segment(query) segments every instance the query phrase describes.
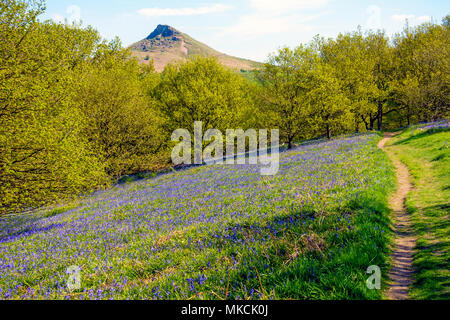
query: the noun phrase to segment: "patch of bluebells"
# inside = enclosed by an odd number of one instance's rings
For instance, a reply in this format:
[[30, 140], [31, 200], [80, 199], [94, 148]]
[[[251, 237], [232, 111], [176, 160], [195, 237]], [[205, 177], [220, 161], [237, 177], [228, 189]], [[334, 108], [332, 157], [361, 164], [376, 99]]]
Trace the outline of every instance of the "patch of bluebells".
[[[216, 165], [195, 168], [115, 187], [109, 190], [97, 192], [80, 202], [76, 208], [54, 216], [47, 217], [48, 209], [17, 217], [0, 219], [0, 299], [115, 299], [119, 298], [150, 299], [189, 298], [214, 286], [224, 289], [227, 281], [224, 275], [231, 270], [238, 270], [245, 262], [239, 258], [245, 254], [256, 259], [261, 252], [261, 248], [295, 224], [307, 228], [316, 218], [307, 214], [311, 209], [317, 212], [330, 211], [356, 199], [364, 192], [387, 181], [375, 172], [386, 165], [384, 157], [371, 157], [379, 151], [376, 146], [378, 135], [358, 136], [301, 146], [281, 154], [279, 175], [271, 177], [260, 176], [259, 166], [245, 165]], [[82, 288], [73, 292], [68, 291], [66, 269], [72, 265], [81, 266]], [[248, 293], [242, 292], [239, 297], [261, 298], [262, 294], [257, 292], [257, 275], [252, 270], [248, 272]], [[353, 227], [350, 218], [342, 217], [350, 231]], [[238, 290], [239, 285], [230, 285], [230, 290]], [[273, 270], [270, 265], [264, 263], [263, 268]]]
[[417, 125], [411, 126], [411, 133], [414, 134], [417, 130], [420, 134], [420, 132], [429, 131], [435, 131], [448, 130], [450, 127], [450, 120], [442, 120], [438, 121], [429, 123], [424, 123]]

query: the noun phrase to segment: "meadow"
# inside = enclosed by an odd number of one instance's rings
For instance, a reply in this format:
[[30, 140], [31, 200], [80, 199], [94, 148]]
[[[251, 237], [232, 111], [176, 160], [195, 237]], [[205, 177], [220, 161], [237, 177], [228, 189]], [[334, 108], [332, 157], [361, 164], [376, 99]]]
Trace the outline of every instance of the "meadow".
[[[393, 169], [385, 153], [377, 148], [378, 133], [343, 137], [329, 141], [302, 145], [281, 154], [279, 175], [269, 177], [260, 176], [258, 166], [244, 165], [224, 165], [202, 166], [116, 186], [109, 190], [97, 192], [69, 205], [49, 208], [15, 216], [2, 217], [0, 221], [0, 299], [381, 299], [381, 290], [368, 290], [366, 269], [371, 265], [377, 265], [383, 270], [383, 289], [385, 284], [391, 234], [387, 196], [395, 187]], [[81, 268], [81, 289], [70, 292], [67, 287], [67, 268], [75, 265]]]
[[438, 123], [417, 125], [410, 127], [391, 141], [391, 148], [408, 167], [413, 178], [414, 189], [407, 198], [406, 205], [408, 211], [411, 215], [415, 233], [417, 237], [417, 246], [414, 258], [415, 280], [410, 295], [414, 299], [450, 299], [450, 274], [449, 270], [450, 252], [450, 226], [448, 216], [450, 209], [450, 128], [450, 122], [445, 120]]
[[[249, 60], [227, 57], [170, 27], [161, 25], [134, 49], [147, 50], [147, 45], [158, 44], [165, 68], [146, 51], [144, 59], [133, 59], [133, 46], [125, 48], [118, 37], [108, 41], [94, 26], [49, 20], [46, 0], [4, 0], [0, 2], [0, 218], [0, 300], [29, 299], [253, 299], [383, 299], [391, 267], [402, 258], [395, 254], [399, 235], [391, 202], [404, 203], [404, 195], [388, 203], [396, 185], [397, 158], [409, 166], [416, 188], [405, 202], [412, 221], [418, 249], [413, 259], [411, 245], [402, 275], [409, 274], [414, 263], [414, 286], [408, 290], [408, 298], [448, 298], [448, 206], [449, 192], [448, 123], [416, 125], [449, 118], [450, 14], [439, 21], [406, 26], [390, 37], [382, 30], [358, 30], [336, 34], [335, 39], [318, 35], [309, 42], [280, 48], [257, 67]], [[280, 173], [270, 177], [261, 176], [259, 165], [199, 166], [179, 170], [169, 158], [173, 149], [172, 133], [181, 127], [190, 131], [197, 121], [203, 122], [203, 133], [212, 128], [279, 129], [280, 141], [288, 150], [281, 153]], [[392, 141], [388, 154], [377, 147], [383, 131], [410, 126]], [[374, 266], [381, 268], [381, 289], [371, 290], [366, 283]], [[74, 290], [71, 270], [81, 270], [81, 286]], [[186, 61], [181, 62], [172, 54], [180, 48]], [[398, 178], [398, 190], [411, 185]]]

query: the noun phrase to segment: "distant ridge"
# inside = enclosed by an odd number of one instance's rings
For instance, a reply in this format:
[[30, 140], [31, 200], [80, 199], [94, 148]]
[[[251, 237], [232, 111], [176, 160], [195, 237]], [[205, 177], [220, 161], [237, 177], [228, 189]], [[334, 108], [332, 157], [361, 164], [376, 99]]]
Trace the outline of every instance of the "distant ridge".
[[170, 63], [186, 61], [188, 59], [195, 56], [217, 57], [219, 62], [225, 66], [235, 70], [243, 70], [248, 71], [253, 70], [259, 67], [260, 63], [227, 55], [219, 52], [168, 25], [158, 25], [154, 31], [150, 33], [148, 37], [130, 46], [132, 53], [141, 63], [148, 64], [153, 59], [155, 69], [159, 72], [163, 71], [166, 65]]

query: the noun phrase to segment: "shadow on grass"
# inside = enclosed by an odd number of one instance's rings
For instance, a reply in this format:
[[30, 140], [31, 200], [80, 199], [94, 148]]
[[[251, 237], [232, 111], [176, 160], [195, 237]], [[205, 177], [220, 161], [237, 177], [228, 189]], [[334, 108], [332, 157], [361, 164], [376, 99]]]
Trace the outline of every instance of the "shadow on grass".
[[0, 243], [4, 243], [14, 241], [22, 237], [26, 237], [43, 232], [46, 232], [55, 229], [60, 228], [65, 224], [51, 224], [51, 225], [43, 227], [39, 227], [33, 226], [27, 227], [19, 231], [12, 233], [8, 234], [5, 236], [0, 236]]
[[[370, 265], [378, 265], [386, 275], [388, 267], [390, 222], [388, 216], [389, 208], [383, 193], [363, 194], [332, 212], [318, 212], [311, 207], [285, 216], [277, 217], [263, 223], [255, 222], [234, 223], [227, 225], [225, 229], [209, 236], [213, 239], [214, 247], [223, 249], [230, 256], [239, 260], [239, 266], [231, 276], [231, 283], [246, 283], [247, 287], [262, 287], [267, 296], [277, 299], [334, 299], [338, 300], [359, 299], [381, 299], [381, 291], [367, 289], [366, 282], [368, 276], [365, 272]], [[238, 257], [234, 257], [235, 247], [247, 247], [249, 252], [243, 251]], [[247, 281], [248, 275], [254, 278]]]
[[54, 217], [76, 208], [78, 206], [72, 205], [53, 208], [48, 208], [40, 212], [33, 211], [25, 213], [7, 215], [0, 217], [0, 243], [13, 241], [23, 236], [30, 236], [37, 233], [49, 231], [56, 228], [62, 227], [65, 224], [59, 223], [51, 223], [45, 227], [44, 225], [46, 219]]

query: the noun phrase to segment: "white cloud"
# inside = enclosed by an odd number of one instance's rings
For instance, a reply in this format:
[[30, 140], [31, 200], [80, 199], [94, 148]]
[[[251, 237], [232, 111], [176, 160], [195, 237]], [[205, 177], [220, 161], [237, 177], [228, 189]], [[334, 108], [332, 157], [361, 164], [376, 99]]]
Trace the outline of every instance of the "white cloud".
[[51, 19], [57, 23], [66, 23], [70, 24], [75, 23], [79, 23], [81, 20], [81, 8], [75, 5], [71, 5], [66, 8], [66, 10], [67, 16], [65, 17], [62, 15], [58, 13], [52, 15]]
[[433, 19], [429, 16], [421, 16], [416, 18], [417, 22], [421, 23], [428, 22], [429, 22]]
[[224, 28], [216, 35], [222, 37], [229, 36], [243, 40], [270, 34], [308, 32], [312, 30], [311, 26], [306, 24], [326, 14], [322, 11], [317, 13], [317, 10], [325, 8], [329, 2], [328, 0], [248, 0], [248, 4], [251, 10], [250, 13], [240, 16], [237, 22], [233, 25]]
[[404, 23], [407, 21], [411, 24], [420, 24], [422, 23], [431, 21], [431, 17], [429, 16], [417, 16], [413, 14], [396, 14], [391, 17], [392, 19], [393, 20], [400, 23]]
[[273, 16], [269, 15], [252, 14], [242, 16], [236, 24], [225, 28], [219, 33], [219, 36], [228, 36], [233, 35], [244, 39], [258, 36], [288, 32], [310, 31], [312, 27], [305, 24], [305, 23], [313, 20], [318, 16], [314, 15], [305, 17], [300, 15], [287, 15], [289, 16], [277, 15]]
[[260, 12], [266, 12], [274, 14], [278, 14], [287, 12], [295, 10], [310, 9], [316, 9], [325, 7], [328, 3], [328, 0], [250, 0], [250, 6], [254, 9]]
[[220, 4], [216, 4], [212, 5], [195, 8], [146, 8], [138, 10], [138, 14], [149, 17], [168, 16], [184, 16], [201, 15], [214, 13], [223, 12], [231, 8], [231, 7], [226, 5]]

